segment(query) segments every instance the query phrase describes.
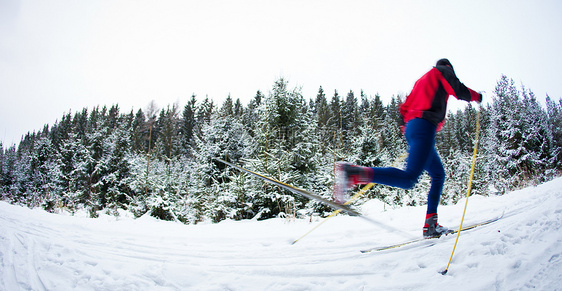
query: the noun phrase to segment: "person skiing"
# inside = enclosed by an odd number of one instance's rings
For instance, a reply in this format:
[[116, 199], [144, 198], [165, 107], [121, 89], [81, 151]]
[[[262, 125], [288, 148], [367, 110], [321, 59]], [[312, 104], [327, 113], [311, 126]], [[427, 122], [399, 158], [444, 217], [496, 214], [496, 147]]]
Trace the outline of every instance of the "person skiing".
[[435, 135], [443, 126], [446, 114], [447, 102], [450, 94], [460, 100], [481, 102], [483, 95], [465, 86], [457, 77], [452, 65], [448, 59], [440, 59], [427, 73], [417, 80], [411, 92], [406, 99], [400, 106], [400, 111], [405, 125], [402, 129], [409, 147], [406, 166], [404, 170], [390, 167], [376, 168], [358, 166], [343, 162], [338, 163], [336, 167], [336, 178], [334, 192], [336, 202], [343, 203], [345, 192], [354, 185], [374, 183], [406, 189], [413, 188], [424, 170], [428, 172], [431, 179], [431, 184], [427, 200], [427, 209], [425, 223], [423, 229], [423, 236], [427, 238], [435, 237], [446, 233], [448, 229], [438, 224], [437, 209], [446, 175], [440, 158], [435, 148]]

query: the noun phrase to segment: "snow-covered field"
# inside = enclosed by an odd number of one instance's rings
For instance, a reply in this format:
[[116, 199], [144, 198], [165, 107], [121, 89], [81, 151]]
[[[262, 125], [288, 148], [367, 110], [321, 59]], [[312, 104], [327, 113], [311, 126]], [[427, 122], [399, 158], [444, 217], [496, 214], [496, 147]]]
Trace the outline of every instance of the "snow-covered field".
[[[320, 221], [273, 219], [262, 221], [225, 221], [218, 224], [186, 225], [143, 217], [135, 220], [124, 215], [118, 218], [102, 215], [98, 219], [47, 213], [38, 209], [32, 210], [0, 202], [0, 290], [397, 290], [432, 290], [446, 287], [458, 290], [562, 290], [562, 177], [551, 182], [498, 197], [470, 197], [465, 224], [494, 217], [505, 211], [505, 215], [500, 221], [462, 233], [448, 273], [444, 275], [439, 274], [446, 266], [454, 244], [454, 235], [384, 252], [360, 253], [361, 249], [384, 245], [420, 236], [426, 207], [409, 207], [390, 210], [373, 200], [361, 207], [364, 214], [392, 226], [403, 229], [403, 233], [387, 231], [357, 217], [341, 216], [335, 217], [295, 244], [290, 243], [315, 226]], [[449, 227], [458, 226], [465, 200], [455, 206], [440, 206], [440, 223]]]

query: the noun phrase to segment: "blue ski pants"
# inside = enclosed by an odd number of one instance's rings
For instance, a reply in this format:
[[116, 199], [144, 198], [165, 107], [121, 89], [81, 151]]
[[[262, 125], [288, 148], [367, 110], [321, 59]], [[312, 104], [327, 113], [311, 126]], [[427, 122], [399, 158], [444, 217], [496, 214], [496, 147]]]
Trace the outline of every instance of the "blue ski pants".
[[409, 146], [409, 154], [405, 170], [394, 168], [373, 168], [373, 177], [372, 182], [404, 189], [409, 189], [414, 187], [423, 171], [426, 170], [431, 178], [431, 186], [428, 194], [427, 205], [427, 214], [436, 213], [446, 175], [440, 158], [435, 148], [436, 125], [424, 119], [418, 118], [409, 121], [406, 126], [405, 137]]

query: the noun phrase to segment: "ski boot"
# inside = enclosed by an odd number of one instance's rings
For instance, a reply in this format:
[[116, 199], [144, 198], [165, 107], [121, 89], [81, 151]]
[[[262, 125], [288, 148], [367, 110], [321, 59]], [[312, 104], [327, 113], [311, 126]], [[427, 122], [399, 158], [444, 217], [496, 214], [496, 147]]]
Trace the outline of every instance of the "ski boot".
[[355, 166], [348, 163], [342, 162], [338, 162], [336, 165], [335, 181], [334, 186], [334, 192], [333, 196], [336, 203], [343, 204], [349, 199], [347, 191], [355, 185], [360, 184], [367, 184], [371, 181], [372, 175], [372, 169], [368, 167]]
[[438, 224], [438, 217], [437, 213], [433, 213], [431, 214], [427, 214], [426, 217], [425, 224], [423, 228], [423, 237], [426, 238], [438, 238], [443, 235], [445, 234], [445, 235], [449, 232], [448, 228], [442, 226]]

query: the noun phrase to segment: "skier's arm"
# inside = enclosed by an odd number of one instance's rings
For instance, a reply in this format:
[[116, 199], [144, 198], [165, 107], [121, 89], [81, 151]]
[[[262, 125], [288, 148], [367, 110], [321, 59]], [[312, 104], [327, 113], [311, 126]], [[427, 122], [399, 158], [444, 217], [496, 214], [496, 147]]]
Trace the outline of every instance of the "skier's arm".
[[442, 74], [445, 82], [442, 82], [442, 84], [445, 88], [445, 89], [449, 94], [454, 96], [458, 99], [470, 102], [471, 101], [482, 102], [482, 94], [479, 93], [465, 86], [456, 76], [454, 72], [450, 67], [444, 66], [439, 66], [435, 68], [437, 68]]

